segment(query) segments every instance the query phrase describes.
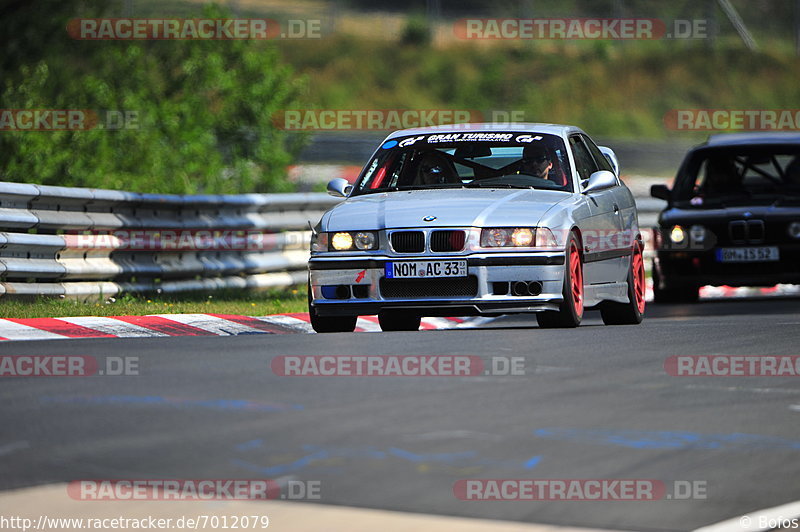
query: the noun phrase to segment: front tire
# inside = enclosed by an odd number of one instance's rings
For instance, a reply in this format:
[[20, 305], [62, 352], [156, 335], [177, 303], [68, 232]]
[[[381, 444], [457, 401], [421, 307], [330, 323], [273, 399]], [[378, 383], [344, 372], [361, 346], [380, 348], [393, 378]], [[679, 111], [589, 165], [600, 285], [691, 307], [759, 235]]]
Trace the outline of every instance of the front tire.
[[358, 316], [330, 316], [322, 317], [317, 315], [315, 309], [311, 304], [312, 298], [310, 284], [308, 287], [308, 310], [312, 327], [315, 332], [320, 333], [349, 332], [354, 332]]
[[566, 248], [564, 285], [562, 290], [563, 298], [558, 311], [546, 311], [535, 314], [540, 328], [571, 328], [579, 326], [582, 320], [584, 291], [583, 280], [583, 267], [579, 244], [576, 235], [572, 233]]
[[605, 302], [600, 307], [601, 316], [605, 325], [633, 325], [642, 323], [645, 310], [646, 281], [642, 248], [641, 244], [637, 242], [633, 251], [627, 279], [629, 303]]
[[680, 286], [670, 285], [668, 280], [663, 280], [665, 288], [660, 288], [662, 282], [654, 263], [652, 270], [653, 274], [653, 284], [654, 302], [658, 304], [685, 303], [696, 303], [699, 298], [699, 287], [695, 286]]
[[417, 315], [402, 311], [391, 311], [388, 310], [378, 313], [378, 320], [382, 331], [418, 331], [421, 323], [421, 317]]

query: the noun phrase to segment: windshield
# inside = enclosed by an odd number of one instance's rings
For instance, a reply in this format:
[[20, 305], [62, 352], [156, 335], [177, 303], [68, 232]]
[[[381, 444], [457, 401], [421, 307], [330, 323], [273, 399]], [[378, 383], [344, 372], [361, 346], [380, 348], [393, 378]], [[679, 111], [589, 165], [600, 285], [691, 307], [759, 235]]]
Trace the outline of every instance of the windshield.
[[800, 147], [786, 146], [754, 147], [753, 146], [699, 151], [688, 164], [683, 176], [676, 185], [675, 192], [677, 201], [689, 201], [693, 204], [697, 205], [743, 201], [751, 202], [755, 200], [773, 201], [780, 198], [797, 198], [800, 194]]
[[501, 188], [530, 188], [572, 191], [571, 172], [563, 140], [559, 136], [544, 134], [496, 133], [471, 133], [422, 134], [386, 141], [362, 172], [354, 187], [354, 195], [395, 190], [474, 187]]

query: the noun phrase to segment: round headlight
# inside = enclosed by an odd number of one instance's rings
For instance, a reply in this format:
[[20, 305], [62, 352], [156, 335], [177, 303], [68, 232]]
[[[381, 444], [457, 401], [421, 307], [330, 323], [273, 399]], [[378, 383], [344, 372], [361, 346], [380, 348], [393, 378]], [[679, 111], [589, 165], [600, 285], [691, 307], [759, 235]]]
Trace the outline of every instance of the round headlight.
[[531, 246], [533, 241], [534, 235], [533, 231], [529, 228], [516, 228], [513, 232], [511, 238], [514, 246], [523, 247], [527, 247]]
[[510, 239], [509, 230], [501, 228], [494, 228], [490, 229], [484, 229], [482, 236], [482, 246], [487, 247], [503, 247], [508, 245]]
[[670, 238], [673, 243], [679, 244], [683, 242], [686, 238], [686, 234], [684, 230], [681, 226], [677, 225], [672, 228], [670, 234]]
[[338, 251], [343, 251], [351, 249], [353, 246], [353, 239], [350, 233], [345, 232], [341, 232], [333, 235], [331, 240], [331, 244], [334, 249]]
[[359, 232], [355, 234], [354, 243], [355, 241], [355, 247], [360, 250], [368, 250], [372, 249], [375, 245], [375, 234], [370, 232]]
[[696, 243], [702, 243], [705, 239], [706, 234], [706, 230], [704, 226], [698, 225], [692, 225], [689, 232], [692, 241]]
[[800, 221], [796, 221], [789, 224], [788, 228], [788, 232], [789, 236], [796, 239], [800, 239]]

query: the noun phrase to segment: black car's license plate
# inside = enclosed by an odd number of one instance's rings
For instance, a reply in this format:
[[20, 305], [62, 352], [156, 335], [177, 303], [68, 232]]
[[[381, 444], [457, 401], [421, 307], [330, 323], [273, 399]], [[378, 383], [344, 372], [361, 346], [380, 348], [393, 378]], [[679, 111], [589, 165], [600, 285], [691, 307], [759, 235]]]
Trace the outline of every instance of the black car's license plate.
[[779, 248], [773, 246], [769, 247], [750, 247], [728, 248], [718, 248], [716, 251], [716, 257], [718, 262], [773, 262], [779, 260]]

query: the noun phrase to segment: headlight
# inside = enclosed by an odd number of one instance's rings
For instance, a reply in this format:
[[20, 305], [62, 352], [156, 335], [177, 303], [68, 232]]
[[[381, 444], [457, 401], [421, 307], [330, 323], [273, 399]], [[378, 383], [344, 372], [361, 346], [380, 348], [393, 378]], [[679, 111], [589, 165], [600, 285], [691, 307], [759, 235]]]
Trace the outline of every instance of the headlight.
[[362, 251], [371, 250], [377, 248], [377, 233], [369, 231], [361, 231], [359, 232], [341, 232], [333, 233], [330, 239], [330, 250], [335, 251], [346, 251], [356, 249]]
[[700, 243], [704, 242], [706, 235], [706, 230], [704, 226], [698, 225], [691, 226], [689, 231], [690, 237], [693, 243]]
[[686, 234], [684, 230], [681, 226], [677, 225], [672, 228], [670, 234], [670, 238], [673, 243], [678, 244], [683, 243], [686, 237]]
[[510, 245], [510, 240], [511, 230], [503, 228], [493, 228], [489, 229], [483, 229], [481, 233], [481, 247], [502, 247]]
[[331, 245], [335, 251], [345, 251], [351, 249], [353, 246], [353, 239], [350, 233], [342, 232], [334, 234], [331, 240]]
[[529, 247], [532, 245], [534, 238], [534, 231], [529, 228], [517, 228], [512, 232], [511, 239], [513, 245], [519, 247]]
[[800, 221], [796, 221], [789, 224], [788, 228], [788, 232], [789, 236], [796, 239], [800, 239]]
[[523, 228], [486, 228], [481, 231], [481, 247], [530, 247], [534, 245], [536, 229], [534, 228], [521, 227]]
[[369, 250], [374, 248], [376, 241], [376, 237], [374, 233], [370, 232], [359, 232], [355, 234], [354, 241], [355, 247], [360, 250]]

